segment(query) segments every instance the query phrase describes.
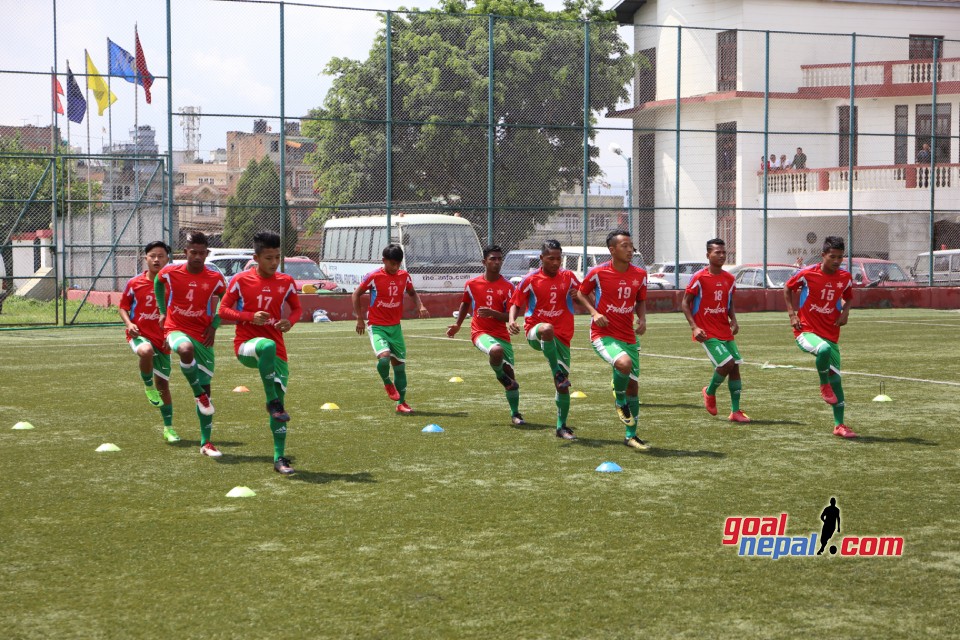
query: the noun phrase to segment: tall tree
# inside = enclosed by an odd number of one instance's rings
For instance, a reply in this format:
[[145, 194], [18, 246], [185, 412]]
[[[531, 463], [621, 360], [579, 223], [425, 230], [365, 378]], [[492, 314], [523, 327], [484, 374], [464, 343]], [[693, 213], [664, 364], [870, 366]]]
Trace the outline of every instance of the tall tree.
[[[259, 162], [251, 160], [238, 181], [235, 194], [228, 199], [224, 224], [223, 241], [227, 247], [252, 247], [253, 236], [260, 231], [269, 230], [279, 233], [282, 195], [280, 177], [277, 167], [267, 156]], [[284, 236], [283, 253], [288, 256], [294, 254], [298, 236], [297, 228], [289, 216], [286, 221]]]
[[[553, 212], [560, 193], [583, 184], [584, 60], [585, 19], [590, 20], [590, 118], [626, 99], [635, 64], [609, 13], [601, 11], [599, 0], [567, 0], [563, 11], [549, 12], [536, 0], [455, 0], [446, 0], [438, 11], [393, 14], [391, 40], [393, 76], [393, 202], [427, 202], [456, 203], [456, 209], [481, 229], [486, 228], [487, 204], [489, 41], [488, 13], [498, 14], [494, 21], [494, 167], [495, 242], [512, 248]], [[346, 204], [384, 203], [386, 176], [386, 30], [379, 31], [366, 61], [332, 58], [325, 71], [336, 77], [322, 107], [311, 110], [303, 131], [318, 141], [317, 151], [312, 157], [322, 202], [313, 222], [320, 223], [327, 212]], [[601, 168], [591, 159], [587, 175], [598, 176]], [[589, 157], [596, 158], [599, 149], [590, 144]]]

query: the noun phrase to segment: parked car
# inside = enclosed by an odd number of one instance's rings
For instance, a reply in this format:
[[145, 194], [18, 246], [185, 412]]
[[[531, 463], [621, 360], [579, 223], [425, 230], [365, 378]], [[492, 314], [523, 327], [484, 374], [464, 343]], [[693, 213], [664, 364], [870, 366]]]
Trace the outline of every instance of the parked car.
[[[586, 246], [587, 257], [586, 269], [583, 267], [583, 246], [565, 246], [562, 250], [562, 268], [573, 271], [581, 281], [584, 274], [597, 265], [610, 260], [610, 253], [608, 247], [594, 246]], [[527, 274], [534, 271], [540, 267], [540, 250], [536, 249], [511, 251], [505, 256], [501, 274], [515, 285], [519, 284]], [[660, 279], [648, 279], [648, 288], [660, 289], [669, 288], [668, 283]], [[639, 253], [635, 253], [631, 263], [643, 269], [643, 256]]]
[[[897, 263], [887, 260], [864, 257], [846, 258], [841, 264], [841, 268], [850, 272], [853, 277], [854, 287], [894, 287], [913, 286], [917, 284]], [[807, 267], [821, 262], [820, 256], [814, 256], [807, 260]], [[924, 269], [924, 273], [928, 273], [928, 269]]]
[[655, 278], [667, 284], [662, 288], [685, 288], [695, 273], [708, 265], [708, 263], [703, 261], [683, 261], [679, 262], [679, 274], [675, 273], [677, 263], [664, 261], [652, 264], [647, 269], [650, 282]]
[[735, 276], [735, 286], [742, 289], [747, 288], [782, 288], [786, 282], [797, 270], [795, 265], [783, 263], [767, 263], [766, 279], [764, 280], [763, 265], [754, 263], [734, 266], [730, 269], [730, 273]]
[[540, 249], [534, 249], [527, 250], [523, 249], [516, 249], [510, 251], [505, 255], [501, 269], [501, 275], [510, 282], [517, 284], [529, 273], [535, 271], [540, 265]]
[[224, 275], [228, 280], [238, 273], [246, 269], [253, 256], [252, 252], [247, 253], [219, 255], [207, 258], [206, 263], [216, 266]]
[[[960, 286], [960, 250], [959, 249], [933, 251], [933, 286]], [[930, 281], [930, 252], [925, 252], [917, 255], [911, 274], [916, 285], [928, 285]]]
[[[346, 293], [345, 289], [341, 287], [312, 260], [304, 256], [285, 258], [283, 272], [295, 278], [297, 288], [304, 293]], [[252, 268], [256, 263], [251, 259], [247, 263], [245, 268]]]

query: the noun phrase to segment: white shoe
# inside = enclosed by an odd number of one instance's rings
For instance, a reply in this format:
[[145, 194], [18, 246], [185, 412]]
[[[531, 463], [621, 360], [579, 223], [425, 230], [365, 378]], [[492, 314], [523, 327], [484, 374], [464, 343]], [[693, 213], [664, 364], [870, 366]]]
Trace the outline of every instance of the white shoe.
[[208, 395], [205, 393], [195, 398], [199, 410], [202, 415], [209, 416], [213, 415], [216, 412]]
[[200, 453], [206, 456], [216, 458], [222, 457], [223, 454], [211, 443], [209, 442], [200, 447]]

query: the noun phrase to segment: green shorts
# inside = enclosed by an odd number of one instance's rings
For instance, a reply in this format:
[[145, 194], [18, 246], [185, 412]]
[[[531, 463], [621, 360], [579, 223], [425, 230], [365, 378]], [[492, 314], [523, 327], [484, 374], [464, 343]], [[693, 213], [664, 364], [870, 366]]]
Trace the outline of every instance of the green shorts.
[[[558, 362], [563, 369], [568, 373], [571, 371], [571, 356], [570, 347], [564, 344], [559, 339], [555, 337], [554, 342], [556, 346]], [[537, 330], [541, 325], [537, 324], [528, 331], [526, 336], [529, 345], [534, 349], [542, 352], [542, 341], [537, 338]]]
[[639, 347], [637, 343], [630, 344], [616, 339], [612, 337], [601, 337], [591, 342], [596, 353], [605, 361], [612, 366], [619, 357], [624, 354], [628, 355], [632, 363], [630, 378], [635, 381], [639, 381]]
[[714, 367], [718, 368], [728, 363], [732, 359], [737, 365], [742, 364], [743, 359], [734, 340], [726, 341], [715, 339], [708, 339], [701, 344], [707, 353]]
[[514, 367], [515, 363], [512, 344], [508, 341], [485, 334], [479, 334], [473, 342], [476, 348], [486, 354], [489, 355], [493, 347], [498, 345], [503, 349], [504, 355], [504, 361]]
[[206, 346], [184, 333], [179, 331], [173, 331], [167, 337], [167, 342], [172, 352], [176, 352], [178, 346], [186, 340], [193, 344], [195, 357], [199, 370], [199, 381], [202, 386], [209, 385], [215, 371], [215, 358], [213, 349]]
[[813, 333], [808, 332], [804, 332], [795, 339], [799, 348], [803, 351], [816, 356], [823, 349], [831, 349], [830, 362], [830, 369], [836, 374], [840, 375], [841, 359], [839, 345], [830, 341], [824, 339]]
[[154, 375], [168, 381], [171, 371], [171, 361], [170, 354], [163, 353], [153, 345], [150, 340], [142, 336], [139, 336], [128, 341], [128, 343], [135, 353], [140, 346], [147, 343], [153, 347], [154, 353], [152, 360], [153, 364]]
[[[260, 342], [270, 340], [269, 338], [257, 337], [259, 338], [253, 338], [241, 344], [237, 353], [237, 359], [243, 366], [254, 369], [259, 369], [259, 357], [256, 353], [256, 348]], [[287, 388], [289, 373], [289, 368], [287, 362], [277, 357], [275, 361], [274, 371], [275, 375], [274, 379], [276, 383], [280, 385], [283, 392], [287, 392]]]
[[405, 341], [402, 333], [401, 324], [387, 326], [375, 325], [368, 325], [367, 329], [372, 347], [377, 357], [382, 357], [388, 352], [397, 360], [402, 363], [405, 362], [406, 354]]

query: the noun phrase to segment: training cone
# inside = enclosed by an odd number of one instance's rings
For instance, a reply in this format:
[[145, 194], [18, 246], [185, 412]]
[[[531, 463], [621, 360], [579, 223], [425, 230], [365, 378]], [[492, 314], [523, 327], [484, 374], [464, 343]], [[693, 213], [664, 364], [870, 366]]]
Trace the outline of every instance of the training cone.
[[891, 402], [893, 401], [891, 397], [887, 395], [883, 394], [880, 394], [873, 398], [874, 403], [875, 402]]
[[454, 383], [463, 383], [464, 381], [461, 377], [457, 376], [456, 376], [449, 378], [449, 382]]
[[570, 397], [573, 398], [585, 398], [588, 396], [583, 392], [578, 390], [571, 393], [570, 392]]
[[423, 433], [443, 433], [445, 430], [436, 424], [430, 424], [425, 427], [422, 430]]
[[248, 487], [242, 486], [237, 486], [230, 490], [226, 495], [226, 497], [236, 498], [237, 497], [255, 497], [256, 493]]
[[23, 421], [17, 423], [11, 428], [14, 430], [31, 430], [35, 428], [31, 423]]
[[605, 462], [601, 464], [596, 468], [596, 472], [621, 472], [622, 468], [618, 464], [614, 462]]
[[241, 385], [233, 389], [233, 392], [238, 393], [245, 393], [250, 392], [250, 389], [245, 386]]
[[321, 410], [339, 410], [339, 406], [338, 405], [334, 403], [329, 402], [322, 405], [320, 406]]
[[119, 447], [112, 443], [104, 443], [97, 448], [95, 452], [117, 452], [121, 450]]

